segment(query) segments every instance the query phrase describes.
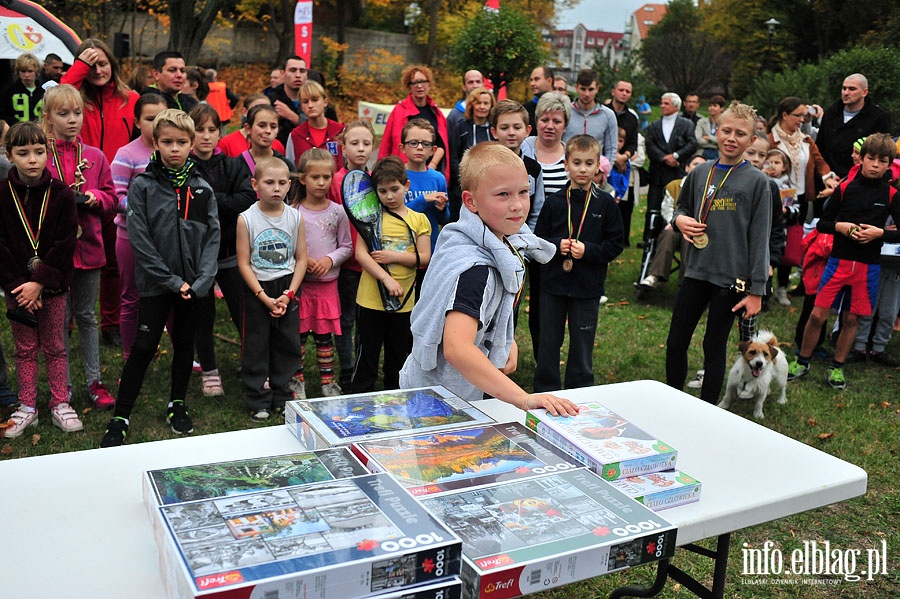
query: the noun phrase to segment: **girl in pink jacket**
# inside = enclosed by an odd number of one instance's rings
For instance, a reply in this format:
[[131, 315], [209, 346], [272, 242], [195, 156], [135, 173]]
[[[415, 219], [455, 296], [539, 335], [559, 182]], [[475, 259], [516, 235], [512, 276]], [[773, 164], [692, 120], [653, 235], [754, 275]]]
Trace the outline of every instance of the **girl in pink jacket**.
[[[81, 352], [86, 374], [88, 390], [96, 408], [105, 409], [113, 407], [115, 400], [100, 379], [99, 334], [94, 308], [99, 293], [100, 269], [106, 264], [101, 221], [115, 210], [116, 197], [108, 161], [98, 148], [86, 145], [79, 140], [84, 118], [84, 104], [80, 92], [70, 85], [52, 87], [45, 95], [43, 112], [44, 128], [48, 138], [49, 159], [47, 165], [52, 177], [69, 186], [75, 194], [78, 220], [77, 240], [74, 258], [75, 275], [67, 298], [67, 321], [74, 316], [78, 326]], [[65, 334], [66, 348], [69, 353], [69, 336]]]

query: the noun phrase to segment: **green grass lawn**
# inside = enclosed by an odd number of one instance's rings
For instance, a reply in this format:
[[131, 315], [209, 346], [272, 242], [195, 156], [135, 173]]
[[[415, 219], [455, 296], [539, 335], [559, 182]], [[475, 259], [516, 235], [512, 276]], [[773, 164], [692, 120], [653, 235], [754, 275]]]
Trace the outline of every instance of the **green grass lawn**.
[[[876, 365], [854, 365], [847, 368], [848, 388], [837, 392], [825, 385], [824, 363], [813, 362], [813, 372], [802, 381], [789, 384], [787, 405], [767, 401], [765, 426], [864, 468], [870, 477], [866, 496], [734, 533], [732, 539], [726, 596], [731, 598], [834, 597], [900, 598], [900, 504], [898, 448], [900, 444], [900, 372]], [[594, 354], [596, 384], [645, 379], [664, 380], [665, 342], [677, 286], [671, 283], [660, 286], [642, 303], [635, 300], [634, 287], [642, 251], [633, 247], [626, 250], [610, 268], [606, 291], [610, 302], [601, 308]], [[835, 587], [767, 585], [741, 585], [741, 547], [745, 542], [756, 547], [771, 539], [788, 555], [806, 540], [830, 541], [833, 547], [863, 550], [879, 546], [884, 538], [888, 548], [888, 576], [877, 576], [873, 581], [843, 582]], [[199, 376], [192, 377], [188, 403], [198, 435], [253, 427], [282, 425], [276, 418], [265, 424], [253, 423], [242, 403], [238, 367], [241, 352], [223, 300], [218, 305], [217, 353], [227, 395], [216, 399], [201, 397]], [[0, 440], [0, 460], [96, 448], [111, 414], [90, 409], [75, 334], [73, 340], [74, 406], [82, 415], [86, 431], [67, 435], [52, 426], [46, 408], [47, 388], [42, 388], [39, 402], [41, 423], [16, 440]], [[159, 358], [150, 366], [141, 396], [134, 411], [128, 444], [175, 437], [163, 420], [169, 387], [170, 344], [164, 337]], [[605, 596], [618, 585], [634, 583], [649, 584], [656, 569], [647, 567], [603, 577], [543, 594], [542, 599], [576, 599]], [[795, 298], [790, 308], [774, 305], [760, 318], [761, 326], [773, 330], [789, 353], [800, 302]], [[526, 388], [532, 387], [533, 359], [526, 325], [519, 323], [520, 365], [514, 378]], [[710, 585], [712, 572], [708, 561], [679, 552], [673, 562]], [[113, 390], [122, 368], [121, 354], [102, 347], [103, 378]], [[9, 326], [0, 326], [0, 338], [14, 383], [14, 355]], [[689, 352], [690, 378], [702, 362], [700, 346], [703, 330], [702, 322]], [[314, 397], [318, 391], [314, 348], [307, 352], [308, 394]], [[660, 598], [676, 598], [693, 596], [670, 581]], [[636, 211], [633, 221], [632, 246], [637, 240], [643, 224], [643, 211]], [[732, 410], [750, 419], [753, 403], [748, 401], [733, 403]], [[900, 344], [895, 337], [888, 349], [900, 356]], [[790, 467], [788, 455], [784, 463], [773, 467]]]

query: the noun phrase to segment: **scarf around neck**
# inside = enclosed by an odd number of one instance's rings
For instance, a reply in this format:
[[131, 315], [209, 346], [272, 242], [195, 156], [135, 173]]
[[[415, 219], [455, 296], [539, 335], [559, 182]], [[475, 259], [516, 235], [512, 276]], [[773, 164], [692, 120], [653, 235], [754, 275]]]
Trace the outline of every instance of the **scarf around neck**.
[[780, 127], [780, 123], [776, 123], [772, 129], [773, 138], [780, 144], [780, 148], [788, 155], [791, 161], [791, 175], [790, 179], [796, 184], [802, 180], [803, 172], [801, 163], [801, 159], [803, 154], [803, 146], [806, 135], [799, 129], [793, 133], [788, 133]]
[[183, 166], [179, 168], [172, 168], [163, 164], [158, 149], [151, 156], [150, 161], [156, 163], [160, 170], [172, 184], [175, 189], [181, 188], [186, 182], [191, 173], [196, 166], [193, 159], [189, 156], [187, 160]]

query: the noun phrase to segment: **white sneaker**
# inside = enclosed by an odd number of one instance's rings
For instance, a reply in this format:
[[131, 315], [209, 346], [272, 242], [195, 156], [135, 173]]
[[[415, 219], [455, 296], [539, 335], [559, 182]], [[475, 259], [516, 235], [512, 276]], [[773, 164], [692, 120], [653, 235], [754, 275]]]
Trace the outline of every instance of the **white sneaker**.
[[599, 300], [599, 305], [603, 305], [607, 303], [608, 302], [608, 298], [606, 295], [602, 295]]
[[697, 371], [694, 379], [687, 383], [688, 388], [696, 389], [700, 389], [702, 388], [705, 372], [706, 371], [702, 369]]
[[322, 385], [322, 396], [327, 397], [335, 397], [339, 396], [343, 394], [342, 390], [337, 383], [332, 382], [324, 385]]
[[287, 387], [292, 393], [295, 400], [303, 400], [307, 399], [305, 387], [305, 381], [300, 380], [297, 376], [293, 376], [289, 381]]
[[653, 275], [647, 275], [640, 283], [640, 285], [646, 287], [650, 288], [654, 288], [657, 282], [657, 277]]
[[60, 403], [51, 410], [52, 423], [64, 432], [75, 432], [83, 430], [83, 425], [74, 409], [67, 403]]
[[775, 299], [778, 304], [782, 306], [790, 306], [791, 304], [787, 294], [787, 289], [784, 287], [779, 287], [775, 292]]
[[38, 422], [38, 415], [36, 411], [32, 412], [26, 410], [24, 406], [20, 406], [11, 416], [9, 421], [12, 425], [2, 430], [4, 438], [15, 438], [21, 436], [28, 426], [36, 425]]

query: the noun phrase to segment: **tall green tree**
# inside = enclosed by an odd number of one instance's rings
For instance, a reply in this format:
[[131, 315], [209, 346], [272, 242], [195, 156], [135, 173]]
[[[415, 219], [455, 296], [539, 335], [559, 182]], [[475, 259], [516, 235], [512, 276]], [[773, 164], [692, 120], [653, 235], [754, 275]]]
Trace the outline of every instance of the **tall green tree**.
[[674, 91], [682, 95], [691, 92], [699, 93], [722, 86], [727, 80], [733, 58], [724, 47], [700, 28], [701, 15], [691, 0], [673, 0], [668, 6], [668, 11], [661, 21], [651, 29], [639, 50], [640, 59], [647, 73], [657, 82], [669, 91]]
[[496, 13], [483, 10], [478, 11], [459, 33], [450, 50], [450, 63], [461, 72], [476, 68], [492, 81], [495, 90], [519, 78], [526, 78], [535, 66], [543, 64], [548, 55], [538, 25], [516, 9], [505, 7], [501, 4], [500, 10]]

